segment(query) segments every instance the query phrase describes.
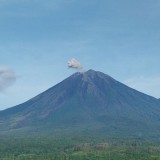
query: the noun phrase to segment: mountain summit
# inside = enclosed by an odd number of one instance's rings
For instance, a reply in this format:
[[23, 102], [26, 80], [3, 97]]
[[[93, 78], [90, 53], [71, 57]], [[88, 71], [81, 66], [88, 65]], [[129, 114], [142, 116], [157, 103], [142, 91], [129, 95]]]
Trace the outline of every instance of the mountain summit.
[[160, 104], [159, 100], [155, 98], [135, 90], [117, 81], [111, 77], [99, 71], [90, 70], [86, 72], [77, 72], [53, 87], [24, 103], [14, 107], [5, 110], [0, 112], [0, 125], [1, 131], [11, 131], [16, 129], [20, 130], [27, 127], [31, 130], [37, 128], [41, 128], [41, 131], [44, 131], [44, 127], [47, 130], [53, 129], [53, 130], [62, 128], [71, 130], [76, 128], [79, 130], [84, 131], [86, 130], [91, 131], [95, 130], [105, 134], [123, 134], [127, 135], [132, 134], [146, 133], [151, 135], [159, 132], [160, 120]]

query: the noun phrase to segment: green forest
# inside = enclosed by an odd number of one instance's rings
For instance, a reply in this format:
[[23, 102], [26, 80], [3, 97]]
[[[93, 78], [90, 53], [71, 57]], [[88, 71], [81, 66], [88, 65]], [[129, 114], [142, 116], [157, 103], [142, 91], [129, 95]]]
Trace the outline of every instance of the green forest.
[[101, 139], [97, 138], [87, 137], [63, 137], [59, 138], [55, 137], [37, 137], [27, 138], [22, 137], [17, 138], [9, 137], [0, 137], [0, 160], [160, 160], [160, 148], [159, 143], [146, 141], [142, 139], [131, 139], [105, 138]]

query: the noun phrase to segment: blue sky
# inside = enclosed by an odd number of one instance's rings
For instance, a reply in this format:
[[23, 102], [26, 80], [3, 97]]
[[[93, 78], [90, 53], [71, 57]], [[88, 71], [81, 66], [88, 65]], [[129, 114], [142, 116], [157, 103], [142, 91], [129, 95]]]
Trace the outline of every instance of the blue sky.
[[14, 70], [17, 78], [16, 82], [4, 90], [0, 92], [0, 110], [23, 102], [29, 99], [54, 85], [76, 71], [67, 68], [67, 61], [74, 57], [82, 63], [85, 70], [91, 69], [101, 71], [126, 84], [138, 90], [155, 97], [160, 97], [160, 62], [160, 11], [160, 0], [135, 0], [133, 1], [127, 0], [46, 0], [0, 0], [0, 67], [7, 66]]

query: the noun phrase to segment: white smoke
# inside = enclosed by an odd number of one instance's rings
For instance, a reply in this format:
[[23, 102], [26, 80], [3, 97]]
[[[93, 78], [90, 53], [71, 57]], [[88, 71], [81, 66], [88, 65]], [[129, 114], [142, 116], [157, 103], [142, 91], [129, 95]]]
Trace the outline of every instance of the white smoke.
[[68, 67], [70, 68], [79, 69], [83, 69], [83, 66], [79, 63], [81, 62], [79, 62], [74, 58], [73, 58], [69, 61], [68, 62]]
[[8, 87], [13, 84], [13, 81], [14, 83], [16, 79], [16, 75], [15, 72], [11, 69], [7, 67], [0, 67], [0, 91], [3, 91]]

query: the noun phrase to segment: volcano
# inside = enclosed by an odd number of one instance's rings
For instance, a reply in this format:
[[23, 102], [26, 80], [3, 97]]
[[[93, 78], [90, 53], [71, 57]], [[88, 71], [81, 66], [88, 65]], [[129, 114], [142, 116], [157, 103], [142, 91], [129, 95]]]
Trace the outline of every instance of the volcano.
[[107, 135], [133, 135], [135, 136], [140, 135], [153, 136], [158, 137], [160, 132], [160, 102], [158, 99], [135, 90], [117, 81], [111, 77], [101, 72], [92, 70], [83, 73], [77, 72], [53, 87], [33, 98], [22, 104], [7, 109], [0, 112], [0, 132], [19, 132], [27, 128], [30, 131], [37, 129], [37, 132], [46, 132], [58, 130], [65, 132], [78, 130], [79, 132], [96, 133]]

